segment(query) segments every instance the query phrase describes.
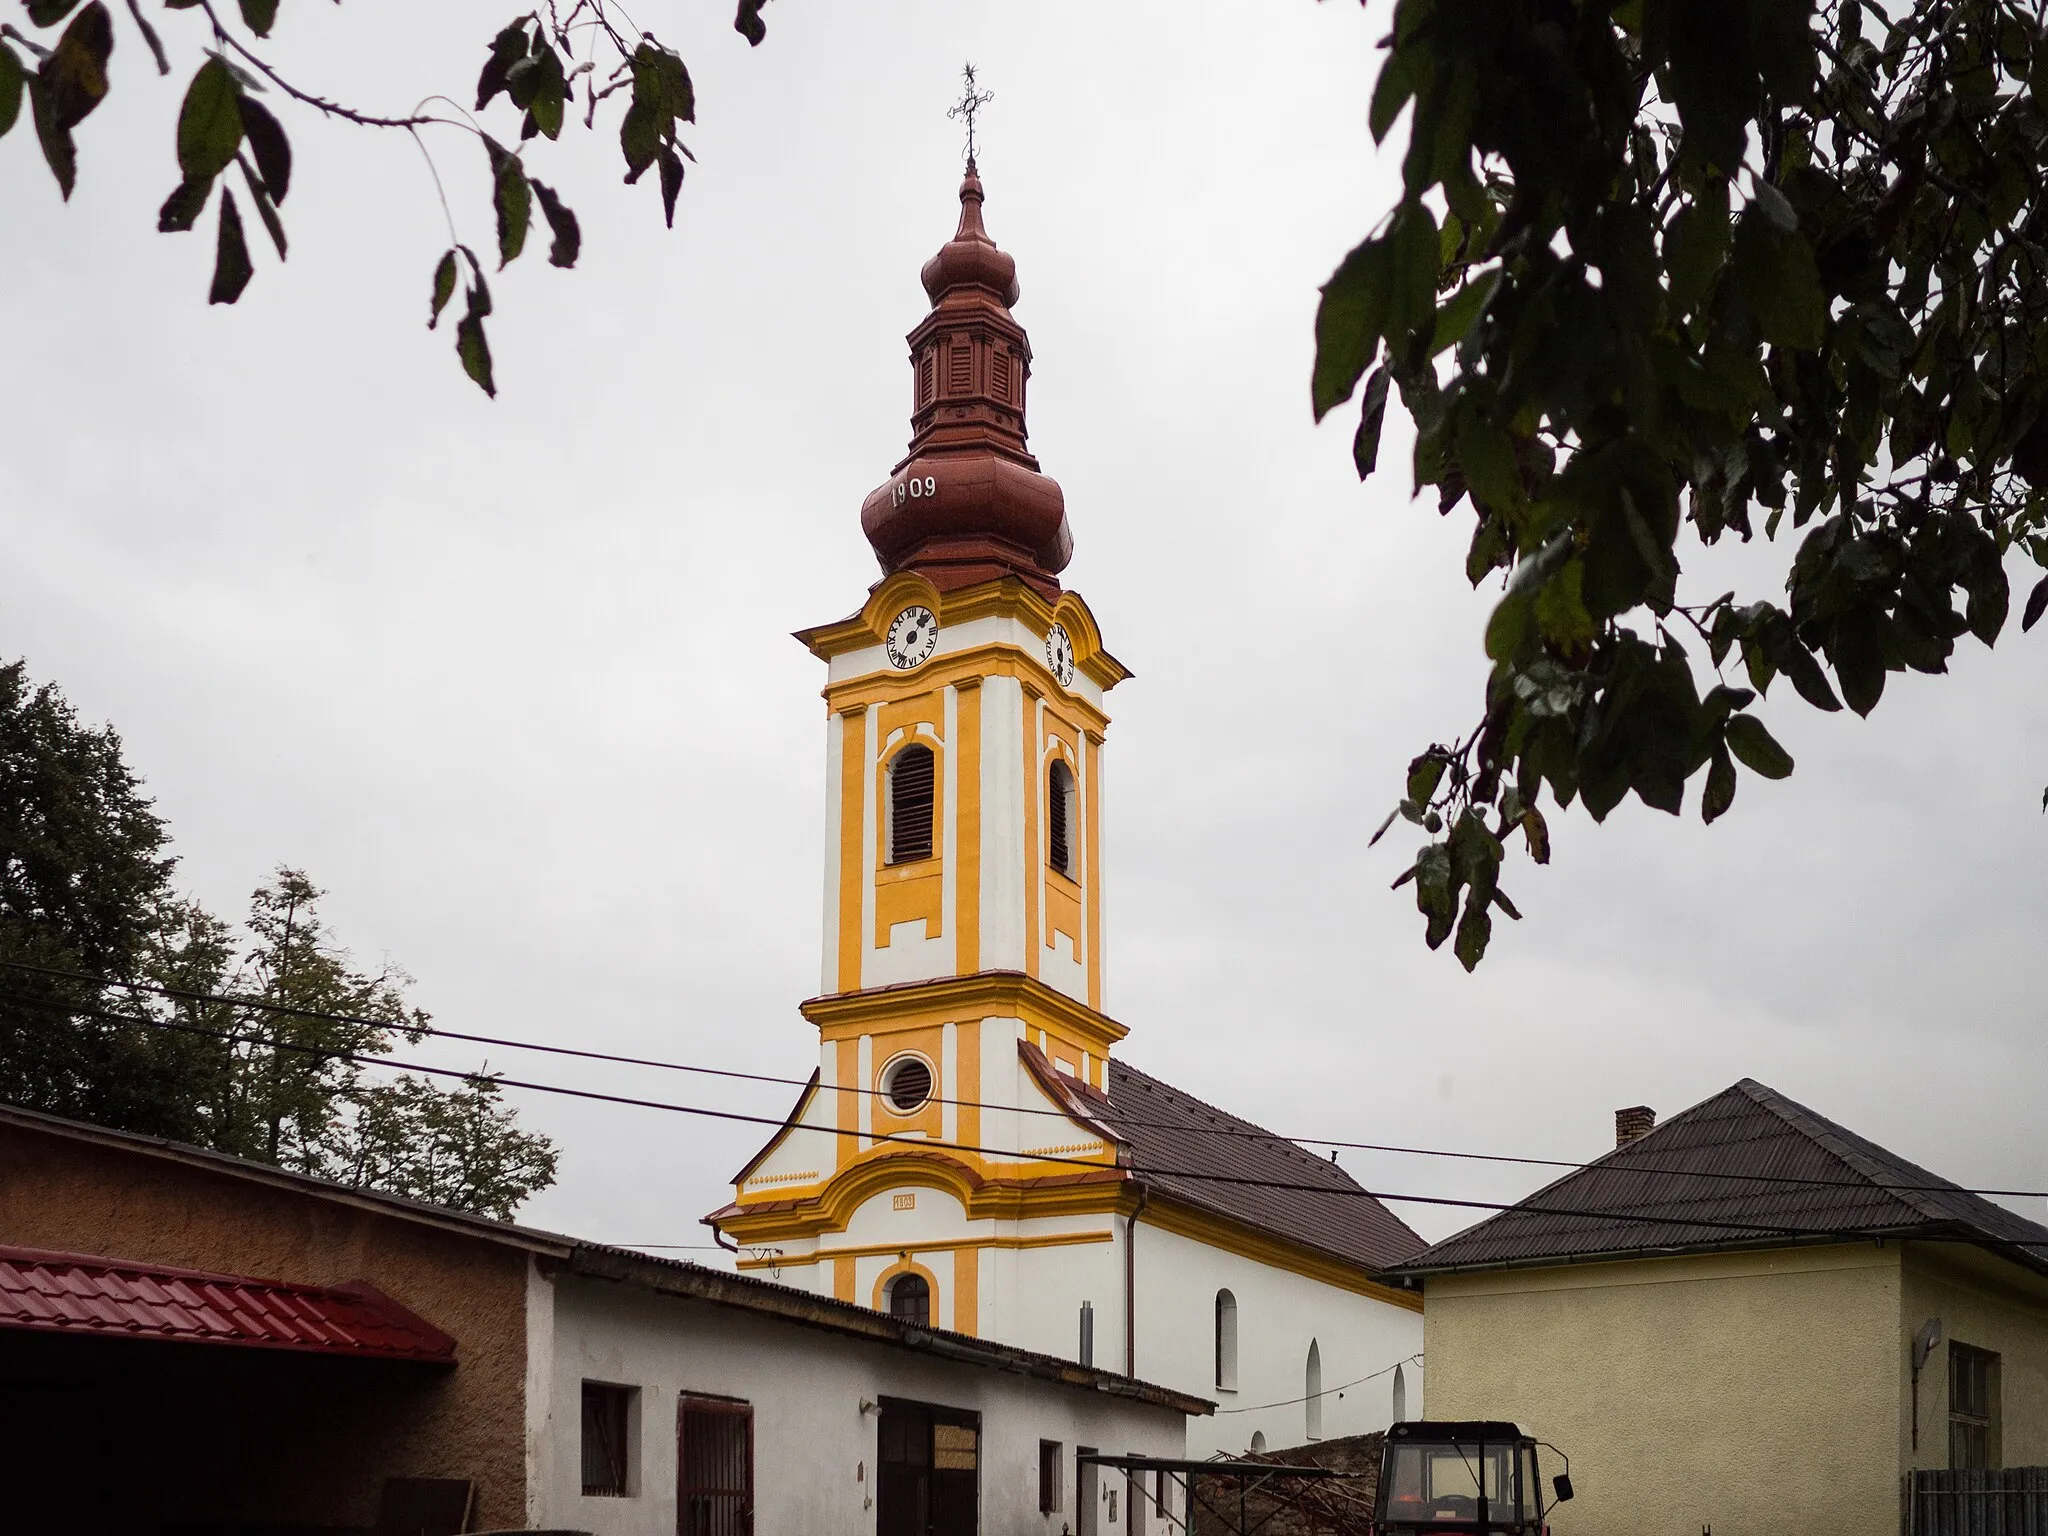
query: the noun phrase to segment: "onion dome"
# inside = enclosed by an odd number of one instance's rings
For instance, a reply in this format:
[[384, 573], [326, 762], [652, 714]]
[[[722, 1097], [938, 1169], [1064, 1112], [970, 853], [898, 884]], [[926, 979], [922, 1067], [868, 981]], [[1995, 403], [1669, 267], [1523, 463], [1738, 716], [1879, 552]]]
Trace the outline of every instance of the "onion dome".
[[908, 338], [913, 374], [913, 436], [906, 457], [864, 503], [861, 523], [885, 573], [914, 568], [944, 591], [1015, 575], [1050, 599], [1059, 593], [1058, 575], [1072, 557], [1061, 487], [1042, 472], [1026, 445], [1025, 400], [1031, 357], [1028, 337], [1009, 312], [1019, 295], [1015, 261], [995, 245], [982, 224], [983, 189], [972, 159], [960, 188], [961, 215], [955, 236], [922, 268], [922, 281], [934, 308]]

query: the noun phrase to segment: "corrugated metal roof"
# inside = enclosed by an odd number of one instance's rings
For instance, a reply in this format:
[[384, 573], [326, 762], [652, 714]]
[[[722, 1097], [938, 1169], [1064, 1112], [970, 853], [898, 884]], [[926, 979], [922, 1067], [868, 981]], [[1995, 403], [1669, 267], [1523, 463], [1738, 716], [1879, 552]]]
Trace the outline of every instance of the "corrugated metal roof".
[[1408, 1273], [1659, 1251], [1826, 1240], [1830, 1237], [1920, 1236], [1961, 1240], [1999, 1249], [2018, 1261], [2048, 1273], [2048, 1230], [1903, 1159], [1754, 1080], [1745, 1079], [1517, 1204], [1422, 1252], [1400, 1267]]
[[1109, 1061], [1107, 1095], [1055, 1071], [1034, 1046], [1019, 1044], [1038, 1077], [1065, 1092], [1078, 1112], [1109, 1130], [1128, 1150], [1128, 1166], [1138, 1183], [1187, 1204], [1376, 1273], [1410, 1258], [1424, 1249], [1423, 1240], [1336, 1164], [1280, 1136], [1230, 1114], [1114, 1058]]
[[0, 1246], [0, 1327], [75, 1334], [142, 1338], [453, 1364], [456, 1341], [368, 1285], [313, 1286], [132, 1263], [115, 1259]]

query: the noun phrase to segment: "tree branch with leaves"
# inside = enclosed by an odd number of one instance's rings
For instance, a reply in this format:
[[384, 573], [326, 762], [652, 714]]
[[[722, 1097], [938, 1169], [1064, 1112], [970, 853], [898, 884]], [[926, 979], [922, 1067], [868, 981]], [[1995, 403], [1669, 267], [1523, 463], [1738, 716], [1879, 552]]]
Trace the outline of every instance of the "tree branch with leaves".
[[[409, 134], [420, 146], [448, 223], [448, 247], [434, 265], [428, 325], [435, 328], [461, 286], [465, 305], [453, 329], [460, 366], [487, 395], [497, 392], [485, 321], [494, 308], [483, 259], [461, 238], [424, 130], [454, 130], [481, 146], [495, 225], [498, 271], [522, 254], [537, 211], [548, 227], [550, 264], [571, 269], [581, 253], [581, 225], [561, 192], [532, 174], [526, 159], [532, 140], [557, 141], [582, 93], [584, 130], [595, 130], [600, 105], [623, 94], [617, 129], [627, 185], [655, 169], [665, 220], [671, 227], [690, 152], [680, 130], [695, 119], [695, 89], [682, 59], [650, 33], [631, 35], [614, 0], [552, 0], [504, 25], [490, 40], [469, 112], [448, 96], [430, 97], [409, 113], [391, 115], [359, 110], [299, 86], [273, 64], [261, 47], [279, 21], [280, 0], [240, 0], [232, 18], [211, 0], [159, 0], [161, 10], [197, 12], [205, 32], [189, 40], [200, 59], [186, 87], [174, 135], [181, 178], [157, 213], [160, 232], [190, 232], [213, 205], [216, 253], [208, 303], [235, 304], [256, 272], [235, 179], [282, 262], [289, 251], [281, 210], [292, 186], [292, 151], [284, 123], [262, 98], [273, 95], [339, 124]], [[67, 201], [80, 174], [75, 130], [107, 98], [116, 19], [103, 0], [22, 0], [28, 21], [44, 38], [0, 23], [0, 139], [21, 121], [25, 102], [43, 157]], [[172, 74], [171, 54], [140, 0], [126, 0], [127, 17], [163, 76]], [[757, 46], [765, 35], [762, 0], [739, 0], [734, 27]], [[497, 115], [517, 114], [516, 148], [486, 131], [484, 118], [499, 102]]]
[[[1352, 453], [1361, 479], [1374, 473], [1391, 389], [1415, 422], [1414, 484], [1473, 520], [1466, 576], [1503, 585], [1484, 634], [1490, 673], [1470, 732], [1417, 754], [1387, 828], [1403, 817], [1429, 836], [1395, 886], [1412, 884], [1431, 948], [1449, 941], [1468, 970], [1486, 953], [1495, 909], [1518, 917], [1499, 880], [1510, 838], [1547, 863], [1546, 802], [1604, 819], [1629, 795], [1676, 816], [1696, 775], [1705, 822], [1731, 809], [1742, 769], [1775, 780], [1794, 766], [1753, 708], [1781, 676], [1809, 706], [1870, 714], [1894, 672], [1942, 673], [1963, 636], [1991, 646], [2008, 620], [2008, 558], [2048, 567], [2048, 32], [2039, 6], [2008, 0], [1833, 1], [1816, 10], [1798, 0], [1399, 0], [1369, 114], [1377, 140], [1407, 119], [1400, 203], [1323, 287], [1311, 394], [1318, 419], [1363, 391]], [[1684, 578], [1719, 541], [1795, 534], [1782, 596], [1691, 593]], [[2048, 577], [2026, 599], [2023, 629], [2048, 610]]]

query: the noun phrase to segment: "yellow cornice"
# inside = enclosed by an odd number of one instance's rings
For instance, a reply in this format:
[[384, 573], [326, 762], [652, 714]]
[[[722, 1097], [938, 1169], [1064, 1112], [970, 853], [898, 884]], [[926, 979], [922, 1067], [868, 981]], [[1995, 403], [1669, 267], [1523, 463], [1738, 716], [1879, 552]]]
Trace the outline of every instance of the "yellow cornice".
[[[1319, 1251], [1155, 1192], [1147, 1193], [1140, 1220], [1177, 1235], [1324, 1283], [1416, 1312], [1424, 1310], [1422, 1294], [1393, 1288], [1373, 1279], [1356, 1266]], [[1138, 1207], [1139, 1192], [1132, 1188], [1124, 1192], [1117, 1211], [1127, 1216]]]
[[926, 695], [947, 685], [968, 686], [991, 676], [1019, 677], [1044, 697], [1076, 715], [1081, 725], [1100, 738], [1111, 723], [1107, 714], [1082, 696], [1060, 689], [1041, 661], [1025, 650], [1008, 642], [996, 641], [945, 654], [908, 673], [878, 672], [829, 684], [821, 693], [832, 713]]
[[[1056, 622], [1066, 627], [1073, 646], [1076, 667], [1106, 691], [1132, 675], [1129, 670], [1103, 647], [1101, 628], [1080, 594], [1067, 590], [1052, 604], [1018, 580], [1007, 578], [943, 594], [929, 580], [911, 570], [895, 573], [876, 586], [860, 610], [845, 619], [796, 632], [796, 638], [822, 660], [882, 643], [890, 621], [905, 606], [916, 602], [932, 609], [943, 627], [989, 616], [1018, 618], [1042, 638]], [[928, 675], [929, 665], [914, 675]]]
[[753, 1245], [818, 1237], [845, 1230], [859, 1206], [878, 1193], [907, 1186], [935, 1188], [959, 1199], [968, 1220], [1006, 1220], [1108, 1212], [1117, 1208], [1119, 1190], [1128, 1174], [1108, 1161], [1095, 1170], [1077, 1170], [1040, 1178], [1018, 1178], [1007, 1173], [987, 1175], [942, 1152], [887, 1144], [872, 1148], [813, 1191], [796, 1195], [781, 1190], [751, 1201], [745, 1199], [714, 1214], [715, 1225], [736, 1242]]
[[1014, 971], [984, 971], [969, 976], [944, 978], [813, 998], [800, 1005], [800, 1010], [828, 1039], [875, 1032], [878, 1025], [907, 1028], [974, 1018], [1017, 1017], [1030, 1026], [1055, 1031], [1102, 1056], [1129, 1033], [1127, 1027], [1038, 979]]
[[1114, 1241], [1114, 1232], [1102, 1231], [973, 1237], [825, 1248], [806, 1253], [739, 1259], [735, 1267], [742, 1270], [807, 1266], [834, 1259], [907, 1254], [913, 1255], [987, 1248], [1020, 1250], [1095, 1244]]

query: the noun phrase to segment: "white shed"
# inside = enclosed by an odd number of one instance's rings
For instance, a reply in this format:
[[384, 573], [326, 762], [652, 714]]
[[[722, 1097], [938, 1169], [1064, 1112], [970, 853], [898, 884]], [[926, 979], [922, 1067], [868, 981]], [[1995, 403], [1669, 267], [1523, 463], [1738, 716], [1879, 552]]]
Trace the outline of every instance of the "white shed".
[[529, 1288], [529, 1525], [613, 1536], [742, 1536], [753, 1531], [817, 1536], [1057, 1536], [1061, 1532], [1175, 1532], [1186, 1529], [1174, 1490], [1082, 1471], [1075, 1458], [1084, 1452], [1185, 1456], [1187, 1416], [1212, 1411], [1202, 1399], [1029, 1351], [928, 1327], [777, 1284], [624, 1251], [579, 1245], [565, 1262], [535, 1258]]

